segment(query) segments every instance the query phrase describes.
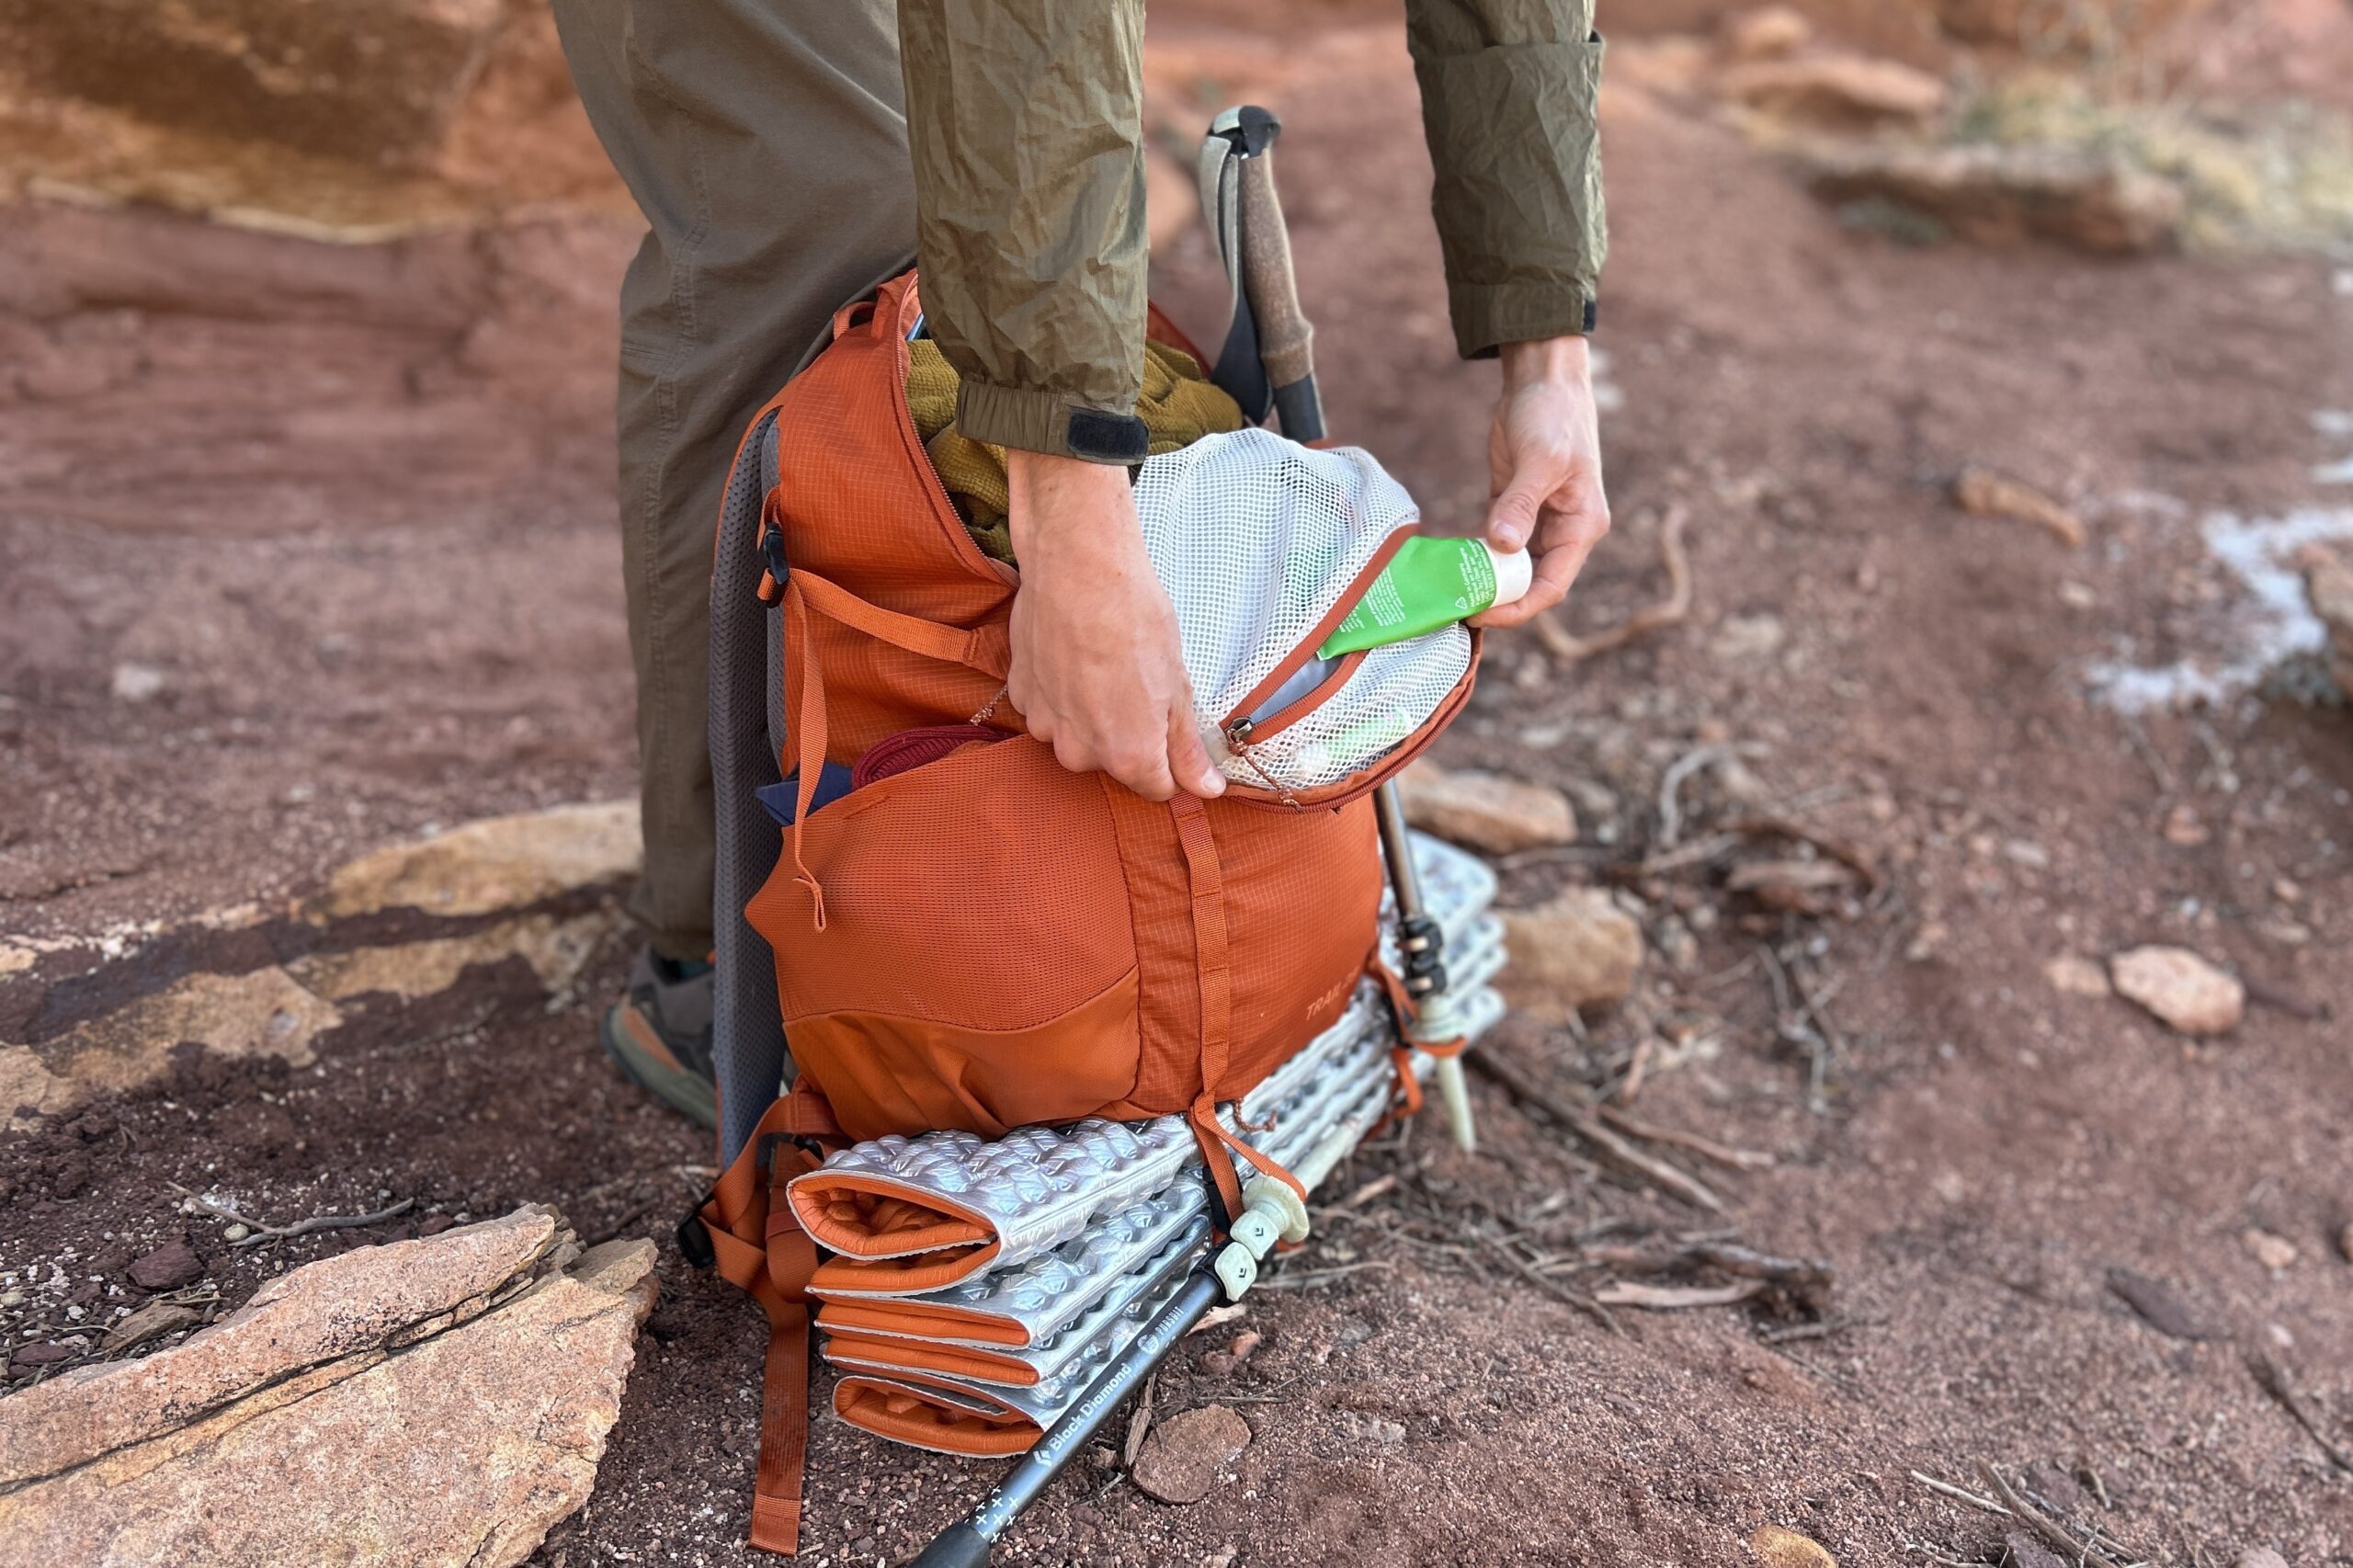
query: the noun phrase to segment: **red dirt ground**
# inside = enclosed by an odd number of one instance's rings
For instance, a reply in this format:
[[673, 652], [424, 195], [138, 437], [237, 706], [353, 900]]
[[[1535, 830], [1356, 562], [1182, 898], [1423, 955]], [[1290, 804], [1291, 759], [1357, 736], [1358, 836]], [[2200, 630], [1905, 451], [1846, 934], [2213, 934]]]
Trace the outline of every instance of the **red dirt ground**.
[[[1771, 916], [1724, 890], [1720, 862], [1628, 877], [1659, 948], [1639, 996], [1581, 1037], [1516, 1021], [1496, 1046], [1561, 1089], [1615, 1082], [1651, 1033], [1641, 1116], [1776, 1155], [1772, 1169], [1728, 1176], [1729, 1215], [1703, 1216], [1597, 1172], [1556, 1131], [1478, 1081], [1487, 1146], [1466, 1159], [1427, 1128], [1357, 1159], [1333, 1191], [1395, 1173], [1398, 1188], [1343, 1215], [1247, 1311], [1265, 1346], [1223, 1376], [1188, 1355], [1162, 1379], [1158, 1410], [1225, 1401], [1255, 1428], [1233, 1484], [1189, 1509], [1152, 1502], [1109, 1467], [1066, 1481], [1016, 1533], [1007, 1561], [1097, 1563], [1732, 1564], [1760, 1524], [1794, 1527], [1853, 1564], [2000, 1557], [1999, 1523], [1917, 1483], [2038, 1465], [2046, 1496], [2096, 1472], [2112, 1532], [2176, 1564], [2269, 1544], [2300, 1566], [2353, 1562], [2353, 1490], [2247, 1373], [2249, 1346], [2292, 1366], [2337, 1431], [2353, 1405], [2353, 1274], [2333, 1238], [2353, 1215], [2350, 717], [2285, 683], [2197, 713], [2124, 721], [2084, 695], [2089, 660], [2155, 661], [2229, 640], [2241, 609], [2194, 521], [2325, 506], [2313, 414], [2353, 407], [2353, 297], [2315, 260], [2091, 262], [2061, 253], [1907, 249], [1848, 230], [1698, 107], [1620, 94], [1608, 117], [1615, 246], [1603, 337], [1625, 406], [1604, 427], [1620, 526], [1571, 608], [1586, 630], [1655, 597], [1658, 517], [1687, 506], [1698, 597], [1689, 624], [1563, 672], [1529, 638], [1505, 639], [1447, 757], [1571, 784], [1587, 823], [1581, 853], [1510, 869], [1509, 905], [1637, 863], [1656, 838], [1661, 774], [1700, 744], [1746, 748], [1681, 791], [1690, 835], [1770, 811], [1861, 846], [1886, 880], [1847, 919]], [[320, 247], [140, 212], [19, 206], [0, 244], [0, 930], [79, 933], [285, 892], [360, 847], [493, 811], [627, 792], [629, 709], [606, 432], [611, 290], [633, 238], [607, 220], [547, 217], [359, 251]], [[165, 1185], [222, 1188], [275, 1217], [415, 1195], [434, 1218], [553, 1201], [591, 1235], [667, 1221], [703, 1175], [704, 1141], [633, 1096], [593, 1052], [587, 1003], [552, 1014], [494, 971], [440, 1016], [333, 1040], [316, 1070], [249, 1070], [186, 1051], [175, 1083], [0, 1146], [0, 1268], [98, 1277], [84, 1306], [128, 1301], [119, 1270], [163, 1233], [188, 1231], [232, 1302], [267, 1273], [360, 1238], [231, 1253]], [[1449, 353], [1410, 73], [1392, 31], [1334, 29], [1302, 56], [1179, 21], [1155, 27], [1161, 119], [1262, 87], [1285, 113], [1284, 186], [1336, 428], [1371, 446], [1441, 517], [1475, 510], [1490, 371]], [[665, 1251], [664, 1287], [593, 1501], [542, 1550], [543, 1562], [742, 1562], [761, 1339], [756, 1311]], [[1597, 1236], [1719, 1231], [1835, 1267], [1837, 1334], [1773, 1346], [1769, 1313], [1621, 1312], [1618, 1336], [1448, 1241], [1506, 1223], [1563, 1256]], [[896, 1562], [983, 1491], [994, 1471], [898, 1451], [822, 1422], [813, 1436], [809, 1562]], [[2194, 946], [2260, 985], [2235, 1035], [2190, 1046], [2120, 1001], [2061, 994], [2042, 965], [2151, 940]], [[1951, 475], [1990, 462], [2075, 502], [2093, 527], [2086, 550], [1949, 506]], [[1836, 1036], [1815, 1096], [1765, 951], [1804, 979]], [[1165, 295], [1199, 319], [1214, 295], [1198, 232], [1165, 257]], [[2200, 1338], [2161, 1332], [2110, 1289], [2116, 1269], [2162, 1281]], [[2298, 1258], [2276, 1272], [2250, 1256], [2248, 1229], [2287, 1237]], [[161, 673], [144, 702], [110, 694], [123, 664]]]

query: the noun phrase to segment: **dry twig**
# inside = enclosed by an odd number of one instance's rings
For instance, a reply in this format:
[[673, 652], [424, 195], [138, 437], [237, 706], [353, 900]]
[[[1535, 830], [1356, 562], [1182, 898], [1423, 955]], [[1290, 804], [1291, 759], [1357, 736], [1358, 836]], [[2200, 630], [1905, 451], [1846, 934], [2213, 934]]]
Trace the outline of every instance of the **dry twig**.
[[273, 1226], [247, 1216], [228, 1206], [213, 1202], [176, 1183], [167, 1184], [201, 1210], [226, 1221], [246, 1226], [252, 1233], [230, 1244], [244, 1248], [267, 1242], [290, 1239], [316, 1232], [369, 1227], [399, 1216], [415, 1207], [415, 1198], [405, 1199], [380, 1211], [358, 1215], [315, 1215], [285, 1226]]
[[1573, 1290], [1543, 1274], [1517, 1255], [1507, 1244], [1491, 1236], [1483, 1236], [1486, 1246], [1520, 1278], [1553, 1298], [1593, 1318], [1610, 1334], [1622, 1335], [1624, 1331], [1605, 1305], [1596, 1299]]
[[1586, 1249], [1586, 1257], [1624, 1274], [1657, 1274], [1695, 1267], [1709, 1268], [1756, 1283], [1762, 1289], [1774, 1290], [1802, 1309], [1817, 1314], [1826, 1308], [1836, 1278], [1828, 1265], [1812, 1260], [1780, 1258], [1733, 1243], [1698, 1239], [1665, 1253], [1635, 1246], [1597, 1246]]
[[2277, 1402], [2306, 1430], [2336, 1468], [2353, 1473], [2353, 1455], [2326, 1434], [2325, 1427], [2296, 1386], [2289, 1369], [2260, 1349], [2249, 1351], [2246, 1358], [2249, 1369], [2259, 1386]]
[[1738, 1170], [1769, 1169], [1776, 1162], [1771, 1154], [1722, 1144], [1701, 1135], [1664, 1128], [1637, 1119], [1615, 1108], [1605, 1105], [1596, 1107], [1596, 1115], [1618, 1131], [1643, 1141], [1685, 1150], [1724, 1167]]
[[2123, 1564], [2091, 1542], [2077, 1540], [2070, 1531], [2023, 1498], [1987, 1460], [1980, 1460], [1977, 1465], [1978, 1473], [2000, 1499], [2008, 1511], [2067, 1557], [2080, 1564], [2095, 1564], [2101, 1568], [2125, 1568]]
[[1688, 520], [1688, 508], [1678, 503], [1670, 506], [1664, 518], [1660, 541], [1661, 555], [1668, 578], [1668, 591], [1663, 599], [1631, 615], [1617, 625], [1589, 637], [1578, 637], [1562, 625], [1550, 610], [1538, 616], [1529, 623], [1551, 653], [1566, 664], [1574, 664], [1687, 619], [1692, 604], [1692, 577], [1682, 538]]
[[1665, 1311], [1732, 1305], [1749, 1300], [1768, 1289], [1762, 1281], [1751, 1279], [1722, 1286], [1704, 1287], [1679, 1287], [1649, 1285], [1636, 1282], [1616, 1281], [1597, 1290], [1594, 1300], [1606, 1306], [1629, 1306], [1646, 1310]]
[[1464, 1057], [1469, 1065], [1525, 1104], [1540, 1110], [1585, 1142], [1608, 1164], [1651, 1184], [1680, 1200], [1711, 1212], [1724, 1212], [1724, 1202], [1706, 1186], [1677, 1167], [1641, 1150], [1611, 1130], [1591, 1112], [1574, 1106], [1533, 1083], [1518, 1067], [1493, 1051], [1482, 1051]]
[[1775, 1346], [1803, 1341], [1827, 1338], [1858, 1328], [1881, 1325], [1888, 1321], [1884, 1314], [1872, 1314], [1828, 1318], [1816, 1323], [1790, 1324], [1762, 1329], [1756, 1335], [1761, 1344]]

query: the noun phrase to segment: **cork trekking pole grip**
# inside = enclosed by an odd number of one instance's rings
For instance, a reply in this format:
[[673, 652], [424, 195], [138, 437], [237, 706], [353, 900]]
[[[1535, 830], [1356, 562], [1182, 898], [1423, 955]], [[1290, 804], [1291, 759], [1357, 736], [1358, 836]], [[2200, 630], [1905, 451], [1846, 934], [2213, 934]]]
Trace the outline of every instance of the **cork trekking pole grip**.
[[1274, 173], [1272, 132], [1260, 150], [1240, 161], [1239, 174], [1244, 283], [1258, 329], [1260, 356], [1273, 388], [1274, 406], [1285, 435], [1304, 444], [1325, 437], [1324, 413], [1314, 374], [1313, 332], [1300, 303], [1292, 253]]

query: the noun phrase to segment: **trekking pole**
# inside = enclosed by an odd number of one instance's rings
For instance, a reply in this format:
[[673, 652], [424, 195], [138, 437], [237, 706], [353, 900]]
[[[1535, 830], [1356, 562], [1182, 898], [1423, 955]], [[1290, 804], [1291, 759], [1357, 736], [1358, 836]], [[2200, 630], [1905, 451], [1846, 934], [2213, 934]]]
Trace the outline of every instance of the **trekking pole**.
[[[1410, 1035], [1424, 1042], [1445, 1043], [1463, 1038], [1445, 969], [1443, 930], [1427, 912], [1398, 785], [1392, 778], [1381, 785], [1375, 796], [1376, 813], [1399, 918], [1399, 943], [1405, 964], [1404, 986], [1417, 1006]], [[1446, 1110], [1449, 1130], [1459, 1148], [1467, 1153], [1476, 1150], [1476, 1131], [1462, 1064], [1458, 1054], [1437, 1057], [1433, 1075]]]
[[[1286, 1184], [1260, 1174], [1245, 1187], [1245, 1210], [1229, 1229], [1227, 1244], [1195, 1267], [1178, 1291], [1088, 1386], [1070, 1409], [1017, 1461], [1015, 1469], [969, 1517], [943, 1531], [912, 1562], [908, 1568], [978, 1568], [988, 1562], [995, 1543], [1104, 1427], [1111, 1417], [1222, 1297], [1237, 1300], [1256, 1281], [1259, 1264], [1279, 1242], [1300, 1243], [1307, 1238], [1310, 1220], [1303, 1198]], [[1353, 1149], [1362, 1130], [1345, 1118], [1324, 1136], [1292, 1171], [1302, 1188], [1312, 1192]]]
[[[1313, 332], [1301, 305], [1287, 225], [1274, 181], [1272, 152], [1281, 123], [1262, 108], [1247, 106], [1222, 112], [1212, 123], [1203, 154], [1202, 192], [1223, 260], [1240, 278], [1235, 326], [1250, 335], [1286, 437], [1303, 442], [1323, 439], [1326, 430], [1313, 368]], [[1426, 913], [1401, 801], [1393, 779], [1377, 792], [1377, 812], [1401, 924], [1401, 945], [1407, 963], [1406, 988], [1417, 1006], [1413, 1038], [1436, 1044], [1461, 1039], [1461, 1033], [1447, 986], [1440, 927]], [[1465, 1153], [1475, 1149], [1476, 1136], [1463, 1068], [1458, 1057], [1438, 1057], [1434, 1074], [1454, 1141]], [[1245, 352], [1230, 333], [1225, 359]]]
[[1204, 210], [1232, 287], [1234, 314], [1212, 379], [1234, 396], [1253, 422], [1263, 418], [1270, 401], [1285, 436], [1306, 444], [1325, 437], [1324, 413], [1313, 369], [1313, 331], [1300, 304], [1286, 222], [1274, 180], [1272, 150], [1282, 125], [1273, 114], [1255, 105], [1224, 109], [1213, 121], [1203, 147], [1200, 180]]

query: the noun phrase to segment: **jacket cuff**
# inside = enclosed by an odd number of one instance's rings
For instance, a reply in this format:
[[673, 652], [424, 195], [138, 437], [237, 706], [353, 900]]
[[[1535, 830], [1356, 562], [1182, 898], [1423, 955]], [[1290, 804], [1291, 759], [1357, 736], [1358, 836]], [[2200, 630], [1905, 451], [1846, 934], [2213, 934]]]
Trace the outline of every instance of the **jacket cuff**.
[[968, 378], [960, 382], [956, 425], [961, 434], [974, 441], [1108, 464], [1127, 465], [1141, 463], [1148, 453], [1148, 433], [1143, 421], [1131, 413], [1113, 413], [1071, 403], [1063, 395], [1043, 389], [1010, 387]]
[[1590, 290], [1576, 283], [1510, 283], [1495, 285], [1449, 284], [1449, 312], [1461, 356], [1467, 359], [1494, 358], [1502, 344], [1593, 335], [1597, 325], [1597, 303]]

